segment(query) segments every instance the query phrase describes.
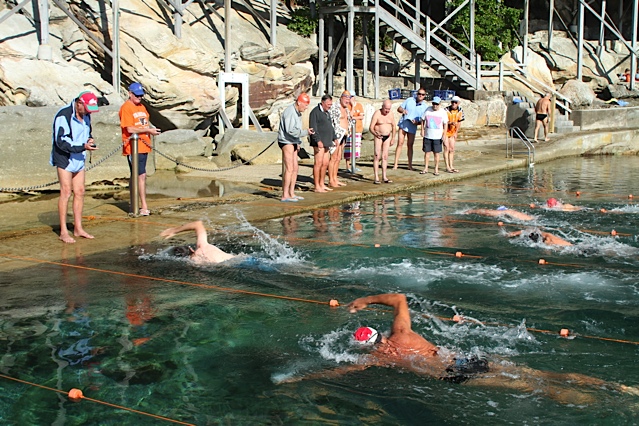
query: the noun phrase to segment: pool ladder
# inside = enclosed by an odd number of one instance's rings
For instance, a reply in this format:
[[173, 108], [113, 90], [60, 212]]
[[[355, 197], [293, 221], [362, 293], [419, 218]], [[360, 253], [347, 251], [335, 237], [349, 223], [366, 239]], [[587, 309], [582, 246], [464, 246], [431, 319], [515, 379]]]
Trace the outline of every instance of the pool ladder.
[[[515, 154], [528, 154], [528, 166], [533, 168], [535, 161], [535, 149], [532, 143], [520, 128], [515, 126], [508, 129], [507, 135], [506, 148], [506, 154], [507, 158], [513, 158]], [[526, 147], [527, 151], [514, 151], [514, 146], [516, 139], [520, 142]]]

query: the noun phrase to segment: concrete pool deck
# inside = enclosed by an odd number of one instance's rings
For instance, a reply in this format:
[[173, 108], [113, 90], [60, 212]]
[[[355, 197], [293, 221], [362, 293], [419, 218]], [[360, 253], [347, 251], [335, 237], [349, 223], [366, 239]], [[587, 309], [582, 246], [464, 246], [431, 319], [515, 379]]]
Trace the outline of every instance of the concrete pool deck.
[[[95, 236], [94, 240], [79, 239], [75, 244], [64, 244], [58, 240], [57, 193], [53, 191], [47, 194], [0, 203], [0, 213], [4, 219], [0, 225], [1, 254], [50, 261], [61, 261], [112, 250], [142, 247], [152, 241], [160, 242], [159, 234], [164, 228], [199, 219], [210, 220], [211, 241], [215, 242], [215, 231], [240, 222], [243, 216], [250, 224], [358, 200], [462, 181], [469, 178], [510, 169], [527, 167], [526, 154], [507, 159], [505, 129], [489, 128], [472, 138], [470, 131], [458, 141], [455, 165], [461, 172], [453, 174], [447, 173], [442, 159], [440, 166], [440, 176], [434, 176], [432, 158], [428, 175], [420, 175], [424, 159], [420, 143], [416, 143], [415, 163], [416, 171], [407, 170], [404, 150], [399, 170], [389, 170], [388, 176], [394, 183], [374, 185], [372, 162], [363, 161], [357, 164], [362, 172], [354, 177], [341, 173], [346, 186], [327, 193], [312, 193], [312, 162], [308, 160], [300, 165], [299, 182], [301, 189], [298, 193], [306, 198], [296, 203], [282, 203], [280, 185], [281, 165], [242, 166], [232, 170], [216, 173], [195, 172], [175, 177], [161, 174], [149, 177], [149, 204], [153, 214], [147, 217], [128, 218], [128, 190], [86, 191], [83, 224], [87, 231]], [[639, 128], [610, 131], [592, 131], [552, 136], [550, 141], [536, 144], [536, 164], [563, 157], [587, 154], [636, 154], [639, 150]], [[32, 262], [1, 256], [0, 269], [5, 271], [29, 266]], [[185, 235], [183, 240], [194, 241], [193, 235]], [[394, 147], [389, 156], [394, 158]]]

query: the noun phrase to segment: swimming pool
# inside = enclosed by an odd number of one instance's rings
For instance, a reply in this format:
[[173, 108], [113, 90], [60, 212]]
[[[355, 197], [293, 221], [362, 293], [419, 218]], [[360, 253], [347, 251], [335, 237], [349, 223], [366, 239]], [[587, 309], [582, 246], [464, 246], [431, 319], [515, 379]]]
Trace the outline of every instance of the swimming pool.
[[[639, 341], [639, 245], [636, 218], [639, 208], [629, 197], [639, 178], [639, 157], [596, 157], [569, 159], [424, 190], [349, 204], [257, 224], [244, 223], [210, 239], [228, 251], [247, 254], [253, 259], [202, 269], [162, 254], [166, 246], [156, 243], [86, 257], [72, 250], [64, 262], [78, 267], [44, 264], [5, 274], [1, 279], [3, 295], [0, 334], [4, 347], [0, 368], [2, 374], [57, 389], [79, 388], [92, 398], [193, 424], [370, 424], [483, 424], [488, 423], [631, 424], [637, 416], [639, 398], [608, 391], [589, 391], [601, 401], [595, 405], [562, 405], [538, 393], [450, 384], [398, 370], [375, 368], [338, 377], [277, 384], [282, 378], [313, 373], [355, 361], [365, 351], [349, 339], [359, 325], [369, 325], [387, 333], [392, 317], [387, 311], [372, 311], [351, 315], [343, 308], [332, 309], [321, 303], [335, 297], [343, 304], [357, 297], [382, 292], [408, 293], [415, 330], [450, 352], [479, 353], [543, 370], [580, 373], [630, 385], [639, 385], [638, 345], [621, 341]], [[86, 401], [71, 403], [61, 394], [1, 378], [0, 418], [8, 424], [159, 424], [157, 419]], [[529, 228], [528, 224], [480, 216], [463, 214], [469, 208], [495, 208], [502, 205], [535, 215], [534, 225], [572, 242], [575, 246], [554, 249], [523, 238], [505, 238], [505, 232]], [[576, 212], [556, 212], [533, 207], [551, 196], [589, 209]], [[564, 340], [554, 333], [568, 327], [578, 337]], [[456, 312], [472, 319], [462, 324], [448, 321]], [[547, 335], [527, 328], [553, 331]]]

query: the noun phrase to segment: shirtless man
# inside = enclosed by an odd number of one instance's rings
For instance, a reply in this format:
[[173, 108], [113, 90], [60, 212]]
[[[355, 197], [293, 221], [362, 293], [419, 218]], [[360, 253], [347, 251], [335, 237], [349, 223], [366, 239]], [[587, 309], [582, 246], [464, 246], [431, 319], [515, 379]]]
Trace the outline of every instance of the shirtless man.
[[536, 117], [536, 122], [534, 134], [534, 142], [538, 142], [538, 133], [540, 128], [543, 124], [544, 129], [545, 141], [549, 141], [549, 118], [551, 103], [550, 98], [550, 94], [546, 93], [537, 103], [535, 107]]
[[392, 103], [389, 99], [385, 99], [380, 110], [375, 112], [371, 120], [369, 130], [374, 137], [374, 184], [380, 184], [379, 175], [379, 162], [381, 157], [382, 177], [384, 183], [391, 183], [387, 176], [388, 156], [389, 147], [394, 144], [396, 133], [396, 129], [394, 116], [390, 113], [392, 105]]
[[567, 203], [563, 203], [559, 201], [555, 198], [549, 198], [546, 203], [547, 208], [555, 210], [566, 211], [577, 211], [585, 209], [583, 208], [585, 207], [576, 206]]
[[530, 215], [511, 209], [505, 207], [505, 206], [501, 206], [494, 210], [490, 209], [472, 209], [465, 212], [467, 214], [475, 214], [485, 216], [497, 217], [506, 216], [519, 220], [524, 221], [530, 221], [534, 219], [534, 217]]
[[191, 246], [176, 247], [175, 256], [188, 257], [196, 264], [212, 264], [224, 262], [235, 257], [235, 256], [227, 253], [215, 246], [208, 243], [207, 233], [202, 221], [194, 221], [178, 227], [169, 228], [161, 232], [160, 236], [168, 239], [181, 232], [193, 230], [196, 234], [196, 247], [195, 251]]
[[294, 382], [305, 379], [325, 379], [356, 371], [360, 371], [374, 366], [404, 369], [422, 375], [457, 384], [499, 387], [530, 393], [541, 392], [561, 403], [571, 404], [596, 402], [595, 395], [575, 389], [574, 386], [587, 387], [590, 392], [605, 388], [639, 396], [639, 389], [575, 373], [556, 373], [537, 370], [503, 361], [495, 364], [477, 356], [463, 357], [448, 354], [412, 330], [410, 314], [406, 296], [402, 294], [380, 294], [356, 299], [348, 305], [350, 312], [354, 314], [372, 304], [379, 304], [391, 307], [394, 311], [394, 317], [389, 338], [385, 337], [370, 327], [360, 327], [355, 333], [354, 338], [362, 344], [374, 345], [370, 354], [361, 358], [360, 364], [342, 366], [332, 370], [310, 374], [300, 377], [291, 377], [278, 382], [283, 383]]
[[536, 243], [540, 242], [547, 245], [562, 246], [572, 246], [573, 244], [561, 238], [547, 232], [544, 232], [536, 228], [531, 230], [524, 230], [512, 232], [507, 234], [507, 237], [517, 237], [523, 235], [531, 240]]

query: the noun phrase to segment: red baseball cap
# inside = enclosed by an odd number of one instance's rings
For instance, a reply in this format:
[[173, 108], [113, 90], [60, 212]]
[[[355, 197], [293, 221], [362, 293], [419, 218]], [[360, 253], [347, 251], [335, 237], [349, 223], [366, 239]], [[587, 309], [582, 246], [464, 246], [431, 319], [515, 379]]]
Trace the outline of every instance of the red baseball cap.
[[86, 91], [79, 94], [78, 98], [84, 105], [88, 113], [98, 112], [99, 110], [98, 105], [98, 101], [96, 95], [89, 91]]

